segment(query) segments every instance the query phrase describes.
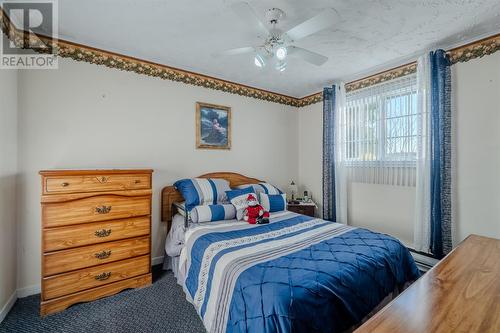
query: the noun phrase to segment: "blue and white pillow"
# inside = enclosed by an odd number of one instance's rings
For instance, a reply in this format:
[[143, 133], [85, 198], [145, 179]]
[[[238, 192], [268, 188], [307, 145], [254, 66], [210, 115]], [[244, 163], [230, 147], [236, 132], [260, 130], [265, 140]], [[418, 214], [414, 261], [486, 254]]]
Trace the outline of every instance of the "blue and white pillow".
[[278, 194], [274, 195], [262, 193], [260, 193], [260, 202], [266, 211], [271, 212], [277, 212], [286, 210], [286, 194]]
[[258, 197], [251, 186], [241, 189], [237, 189], [226, 191], [227, 196], [231, 203], [236, 209], [236, 216], [238, 220], [242, 220], [243, 216], [244, 210], [248, 207], [247, 198], [249, 194], [253, 194], [256, 199]]
[[190, 215], [191, 221], [194, 223], [210, 222], [215, 221], [226, 220], [230, 220], [236, 218], [236, 211], [235, 207], [231, 204], [217, 204], [215, 205], [202, 205], [196, 206], [191, 210]]
[[262, 183], [252, 184], [248, 184], [237, 186], [238, 189], [249, 187], [249, 186], [253, 188], [254, 192], [255, 193], [259, 195], [261, 193], [271, 194], [273, 195], [278, 194], [282, 194], [283, 192], [279, 189], [276, 187], [268, 183]]
[[228, 203], [227, 197], [225, 192], [230, 190], [229, 183], [227, 180], [222, 179], [200, 178], [195, 178], [193, 179], [183, 179], [174, 183], [175, 188], [181, 193], [185, 200], [185, 205], [188, 212], [192, 210], [196, 206], [200, 205], [219, 204], [224, 204]]

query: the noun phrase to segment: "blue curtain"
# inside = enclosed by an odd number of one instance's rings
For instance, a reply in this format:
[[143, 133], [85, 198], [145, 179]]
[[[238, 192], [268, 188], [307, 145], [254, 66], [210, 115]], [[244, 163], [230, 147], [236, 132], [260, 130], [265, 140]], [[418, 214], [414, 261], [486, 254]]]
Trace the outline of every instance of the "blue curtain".
[[334, 142], [335, 134], [335, 109], [336, 87], [335, 86], [324, 88], [323, 93], [323, 219], [331, 221], [336, 221], [336, 215], [335, 180], [335, 146]]
[[441, 258], [451, 250], [452, 246], [451, 215], [451, 109], [451, 84], [450, 61], [444, 50], [438, 50], [430, 53], [431, 87], [431, 203], [431, 251], [436, 257]]

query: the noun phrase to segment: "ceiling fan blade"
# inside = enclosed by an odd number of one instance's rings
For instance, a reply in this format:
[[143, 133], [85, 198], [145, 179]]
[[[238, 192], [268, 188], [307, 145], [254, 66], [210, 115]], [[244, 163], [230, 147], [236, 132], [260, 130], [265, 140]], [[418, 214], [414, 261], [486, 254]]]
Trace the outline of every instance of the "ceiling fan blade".
[[243, 54], [252, 53], [256, 51], [256, 49], [257, 48], [249, 46], [251, 47], [244, 47], [231, 49], [218, 52], [214, 53], [213, 56], [230, 56]]
[[299, 57], [304, 60], [308, 62], [317, 66], [320, 66], [324, 64], [328, 59], [328, 57], [322, 55], [299, 47], [294, 46], [290, 46], [286, 49], [288, 49], [288, 54]]
[[310, 35], [327, 28], [331, 26], [336, 23], [337, 13], [333, 9], [329, 8], [321, 13], [287, 31], [286, 33], [292, 40], [296, 41]]
[[250, 5], [246, 2], [241, 1], [239, 2], [233, 3], [230, 7], [235, 13], [249, 25], [257, 29], [262, 33], [267, 35], [269, 32], [265, 25], [260, 21], [255, 12]]

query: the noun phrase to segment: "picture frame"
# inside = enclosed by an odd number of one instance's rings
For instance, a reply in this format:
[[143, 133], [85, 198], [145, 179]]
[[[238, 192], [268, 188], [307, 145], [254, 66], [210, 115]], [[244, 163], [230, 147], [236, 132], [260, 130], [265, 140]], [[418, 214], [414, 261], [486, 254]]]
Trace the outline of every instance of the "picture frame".
[[196, 114], [195, 118], [196, 136], [196, 149], [212, 149], [227, 150], [231, 149], [231, 107], [201, 102], [196, 102]]

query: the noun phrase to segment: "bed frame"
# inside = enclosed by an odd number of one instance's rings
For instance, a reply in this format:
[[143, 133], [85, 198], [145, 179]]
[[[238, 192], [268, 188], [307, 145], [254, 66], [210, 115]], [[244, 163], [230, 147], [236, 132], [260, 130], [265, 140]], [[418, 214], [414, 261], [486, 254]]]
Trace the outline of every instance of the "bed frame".
[[[168, 230], [170, 227], [170, 223], [176, 211], [172, 203], [179, 202], [185, 201], [184, 200], [180, 192], [177, 191], [173, 185], [167, 186], [162, 189], [161, 198], [161, 222], [168, 222]], [[195, 178], [215, 178], [224, 179], [229, 181], [231, 187], [252, 183], [258, 183], [263, 181], [258, 179], [245, 176], [237, 173], [229, 172], [216, 172], [212, 173], [208, 173]]]

